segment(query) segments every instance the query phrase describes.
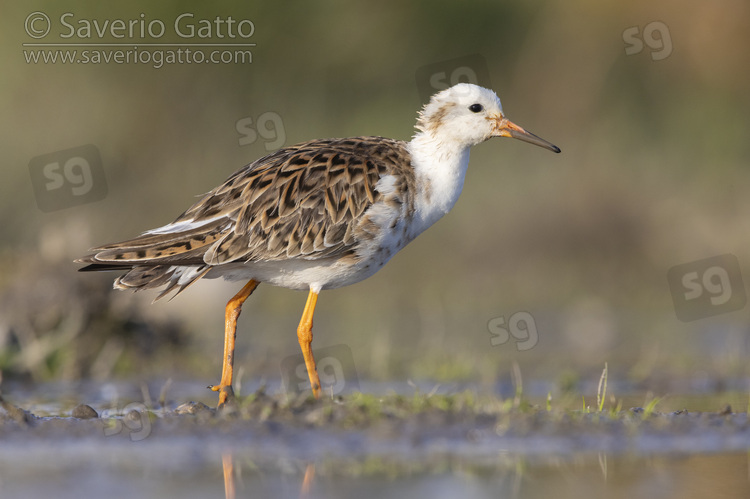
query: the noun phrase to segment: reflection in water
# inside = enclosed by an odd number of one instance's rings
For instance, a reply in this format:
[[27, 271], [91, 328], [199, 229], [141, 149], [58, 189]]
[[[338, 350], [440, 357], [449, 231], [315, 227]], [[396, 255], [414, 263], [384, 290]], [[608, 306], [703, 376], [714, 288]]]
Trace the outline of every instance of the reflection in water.
[[[445, 499], [457, 497], [486, 497], [579, 499], [583, 497], [641, 497], [646, 491], [650, 497], [680, 497], [684, 499], [700, 499], [718, 496], [710, 491], [722, 491], [721, 497], [750, 497], [750, 455], [746, 452], [712, 455], [621, 456], [613, 457], [607, 453], [579, 454], [566, 459], [562, 456], [539, 459], [501, 453], [496, 459], [478, 461], [429, 459], [419, 464], [383, 456], [382, 461], [373, 457], [360, 461], [356, 459], [307, 461], [287, 460], [273, 460], [275, 464], [247, 456], [242, 451], [228, 452], [221, 455], [226, 499], [234, 499], [238, 493], [235, 482], [241, 475], [243, 464], [249, 462], [252, 473], [241, 482], [239, 497], [309, 498], [342, 496], [363, 499], [394, 496], [416, 498]], [[164, 497], [199, 497], [174, 491]]]
[[[271, 455], [270, 448], [259, 449], [253, 445], [231, 451], [205, 449], [205, 443], [176, 453], [173, 441], [160, 446], [131, 442], [125, 437], [121, 445], [90, 451], [78, 442], [58, 446], [51, 453], [49, 446], [26, 440], [19, 446], [5, 440], [0, 448], [0, 497], [34, 497], [62, 499], [79, 499], [83, 497], [158, 497], [162, 499], [181, 499], [217, 497], [223, 485], [227, 498], [250, 497], [289, 499], [320, 497], [353, 497], [360, 499], [395, 497], [442, 499], [467, 498], [580, 499], [586, 497], [617, 499], [639, 497], [677, 497], [681, 499], [730, 498], [750, 497], [749, 451], [717, 454], [618, 455], [571, 451], [565, 455], [551, 453], [536, 457], [498, 452], [498, 456], [478, 458], [436, 453], [428, 457], [409, 459], [393, 455], [346, 456], [299, 460], [290, 455]], [[76, 485], [62, 488], [61, 483]]]
[[224, 480], [225, 496], [226, 499], [235, 499], [236, 495], [234, 465], [234, 457], [230, 452], [226, 451], [222, 453], [222, 463]]
[[[235, 454], [230, 451], [222, 451], [222, 464], [224, 483], [225, 499], [236, 499], [236, 476], [234, 464], [235, 460]], [[301, 484], [299, 495], [300, 499], [305, 499], [310, 497], [311, 489], [314, 482], [315, 474], [315, 467], [314, 463], [307, 463], [305, 469], [304, 477]]]
[[314, 480], [315, 471], [315, 467], [313, 463], [308, 463], [306, 467], [305, 473], [301, 488], [300, 494], [300, 498], [303, 499], [309, 497], [311, 488]]

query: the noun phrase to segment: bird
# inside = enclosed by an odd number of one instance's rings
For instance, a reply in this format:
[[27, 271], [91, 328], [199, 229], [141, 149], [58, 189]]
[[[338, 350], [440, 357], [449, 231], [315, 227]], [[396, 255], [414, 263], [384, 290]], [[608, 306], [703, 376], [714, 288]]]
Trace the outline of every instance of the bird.
[[75, 262], [88, 264], [79, 271], [125, 271], [113, 282], [116, 289], [141, 290], [163, 288], [154, 302], [174, 291], [174, 297], [201, 279], [219, 278], [246, 283], [225, 306], [224, 355], [220, 383], [208, 387], [219, 393], [219, 408], [235, 398], [232, 386], [237, 320], [244, 302], [261, 283], [308, 292], [306, 303], [296, 332], [314, 397], [320, 398], [321, 386], [311, 346], [314, 312], [320, 291], [351, 285], [375, 274], [400, 250], [451, 210], [462, 192], [471, 148], [493, 137], [511, 137], [560, 153], [560, 148], [507, 120], [496, 92], [470, 83], [460, 83], [435, 93], [418, 113], [415, 133], [409, 142], [377, 136], [317, 139], [281, 148], [239, 169], [223, 183], [209, 192], [172, 222], [126, 241], [97, 247]]

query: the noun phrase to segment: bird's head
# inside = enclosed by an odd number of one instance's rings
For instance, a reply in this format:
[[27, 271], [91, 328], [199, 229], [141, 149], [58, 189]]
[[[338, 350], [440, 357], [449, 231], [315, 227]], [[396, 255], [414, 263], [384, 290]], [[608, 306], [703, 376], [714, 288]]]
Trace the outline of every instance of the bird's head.
[[527, 131], [505, 118], [500, 100], [492, 90], [468, 83], [459, 83], [434, 95], [421, 111], [416, 126], [423, 133], [428, 134], [440, 141], [456, 143], [463, 147], [470, 147], [493, 137], [511, 137], [560, 153], [560, 148]]

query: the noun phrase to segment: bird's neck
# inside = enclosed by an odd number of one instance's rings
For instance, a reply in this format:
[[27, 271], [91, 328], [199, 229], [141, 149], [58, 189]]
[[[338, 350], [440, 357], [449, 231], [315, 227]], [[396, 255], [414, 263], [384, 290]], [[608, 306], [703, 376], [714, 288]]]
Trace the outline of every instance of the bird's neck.
[[417, 227], [420, 233], [450, 211], [455, 204], [462, 190], [469, 161], [469, 146], [444, 141], [427, 132], [418, 132], [408, 145], [412, 160], [417, 186], [417, 192], [415, 200], [416, 215], [421, 223]]

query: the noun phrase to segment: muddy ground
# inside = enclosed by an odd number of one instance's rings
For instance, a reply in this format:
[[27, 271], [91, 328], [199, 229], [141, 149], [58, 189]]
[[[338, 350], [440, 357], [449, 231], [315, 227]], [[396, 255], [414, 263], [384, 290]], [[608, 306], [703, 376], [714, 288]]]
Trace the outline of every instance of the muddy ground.
[[316, 401], [303, 395], [293, 399], [259, 390], [218, 411], [203, 403], [170, 399], [112, 404], [98, 399], [89, 404], [67, 398], [64, 404], [33, 402], [5, 393], [0, 418], [0, 492], [3, 497], [75, 497], [105, 494], [109, 497], [379, 497], [398, 495], [406, 497], [536, 497], [554, 493], [556, 497], [596, 496], [629, 497], [647, 492], [664, 497], [747, 497], [750, 492], [750, 423], [747, 412], [738, 412], [726, 405], [713, 412], [658, 411], [658, 403], [629, 408], [563, 408], [550, 403], [478, 395], [470, 391], [451, 394], [373, 395], [355, 394]]

